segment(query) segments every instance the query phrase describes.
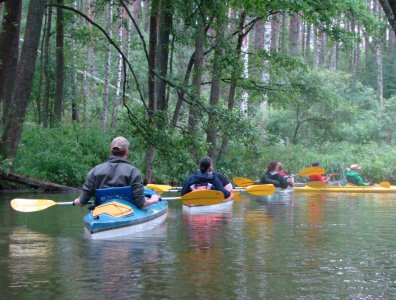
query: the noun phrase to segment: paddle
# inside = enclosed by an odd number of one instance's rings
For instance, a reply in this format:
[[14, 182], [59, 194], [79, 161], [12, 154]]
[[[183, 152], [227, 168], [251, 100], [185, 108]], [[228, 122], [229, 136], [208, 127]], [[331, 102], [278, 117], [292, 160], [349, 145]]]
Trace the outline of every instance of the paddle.
[[[339, 188], [339, 186], [328, 186], [324, 183], [326, 182], [316, 181], [310, 181], [312, 182], [307, 182], [306, 184], [308, 187], [320, 189], [325, 188]], [[391, 186], [390, 182], [386, 181], [373, 185], [374, 186], [379, 186], [383, 188], [390, 188]], [[351, 187], [355, 187], [359, 188], [363, 186], [353, 186]], [[368, 185], [367, 187], [369, 187]]]
[[[255, 195], [259, 195], [264, 196], [273, 194], [276, 190], [276, 188], [271, 184], [256, 184], [254, 185], [250, 185], [245, 188], [246, 187], [238, 188], [234, 188], [233, 191], [235, 195], [235, 198], [238, 198], [238, 192], [246, 192]], [[181, 188], [169, 186], [170, 185], [150, 184], [149, 184], [145, 186], [147, 187], [154, 190], [158, 193], [160, 194], [166, 192], [180, 192]]]
[[245, 188], [237, 188], [233, 190], [237, 192], [239, 191], [243, 191], [254, 195], [261, 196], [265, 196], [273, 194], [276, 190], [275, 186], [272, 184], [259, 184], [255, 185], [252, 185], [248, 186]]
[[246, 187], [248, 186], [257, 184], [258, 183], [250, 179], [241, 177], [235, 177], [234, 179], [233, 177], [233, 182], [238, 186], [242, 187]]
[[383, 181], [385, 182], [381, 182], [377, 184], [383, 188], [390, 188], [391, 186], [390, 182], [388, 181]]
[[26, 199], [16, 198], [11, 201], [11, 206], [14, 210], [24, 212], [33, 212], [43, 210], [56, 205], [71, 205], [74, 203], [72, 202], [56, 202], [52, 200], [42, 199]]
[[299, 172], [299, 176], [303, 177], [307, 177], [313, 175], [322, 175], [326, 172], [325, 169], [315, 166], [313, 166], [305, 169]]
[[198, 190], [186, 194], [180, 197], [166, 197], [161, 199], [166, 200], [180, 200], [185, 204], [196, 205], [208, 205], [219, 204], [223, 202], [224, 200], [224, 195], [222, 192], [215, 190]]
[[[198, 191], [189, 193], [180, 197], [163, 197], [162, 200], [170, 201], [171, 200], [180, 200], [187, 203], [195, 205], [202, 205], [217, 204], [223, 202], [224, 198], [224, 194], [220, 191], [208, 190]], [[31, 212], [40, 211], [48, 208], [53, 206], [62, 205], [73, 205], [73, 202], [56, 202], [52, 200], [44, 199], [26, 199], [16, 198], [11, 201], [11, 206], [14, 210], [22, 212]]]
[[161, 194], [165, 192], [180, 192], [181, 190], [181, 188], [179, 187], [173, 187], [169, 185], [155, 184], [147, 184], [146, 187], [153, 190], [159, 194]]

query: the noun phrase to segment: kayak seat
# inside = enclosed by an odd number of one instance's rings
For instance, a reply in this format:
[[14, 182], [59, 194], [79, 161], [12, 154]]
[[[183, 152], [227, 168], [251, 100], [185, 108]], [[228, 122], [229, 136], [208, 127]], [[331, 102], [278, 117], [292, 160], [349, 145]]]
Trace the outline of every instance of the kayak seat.
[[116, 187], [104, 188], [96, 189], [95, 194], [95, 206], [99, 206], [100, 205], [111, 200], [118, 199], [133, 203], [132, 202], [133, 198], [132, 187], [130, 186], [123, 186], [121, 187]]
[[113, 217], [121, 217], [133, 214], [134, 212], [131, 206], [119, 202], [113, 201], [97, 206], [92, 212], [94, 217], [96, 217], [102, 214], [107, 214]]

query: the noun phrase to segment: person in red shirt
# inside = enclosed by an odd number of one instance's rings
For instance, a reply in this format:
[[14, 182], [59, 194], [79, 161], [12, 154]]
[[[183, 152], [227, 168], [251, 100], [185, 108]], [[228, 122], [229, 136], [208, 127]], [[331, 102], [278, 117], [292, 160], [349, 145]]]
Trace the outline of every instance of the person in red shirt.
[[[319, 181], [323, 182], [327, 184], [331, 179], [333, 175], [334, 174], [330, 174], [326, 176], [318, 175], [320, 174], [317, 174], [309, 176], [309, 180], [312, 181]], [[319, 167], [319, 162], [315, 161], [317, 162], [313, 162], [312, 164], [313, 168], [314, 166]]]

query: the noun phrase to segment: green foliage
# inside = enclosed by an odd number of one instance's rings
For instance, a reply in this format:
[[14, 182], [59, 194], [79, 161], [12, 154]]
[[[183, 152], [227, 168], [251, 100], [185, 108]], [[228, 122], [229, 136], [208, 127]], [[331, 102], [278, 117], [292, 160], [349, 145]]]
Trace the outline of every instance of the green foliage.
[[[270, 136], [277, 136], [286, 142], [290, 141], [294, 143], [299, 142], [304, 144], [321, 143], [328, 141], [347, 141], [358, 144], [364, 144], [374, 140], [382, 143], [384, 138], [378, 128], [379, 124], [378, 115], [384, 113], [375, 99], [375, 94], [373, 90], [362, 85], [346, 73], [311, 69], [306, 68], [304, 72], [293, 71], [283, 75], [282, 80], [285, 84], [284, 90], [273, 91], [270, 95], [270, 108], [266, 127]], [[392, 110], [385, 110], [388, 114], [395, 116]]]
[[79, 187], [84, 181], [86, 174], [90, 168], [107, 158], [110, 137], [102, 135], [96, 128], [85, 128], [59, 127], [51, 129], [47, 129], [31, 125], [26, 125], [24, 129], [20, 145], [15, 162], [15, 172], [21, 174], [40, 179], [65, 185]]
[[[362, 168], [361, 175], [365, 180], [373, 182], [379, 182], [387, 180], [396, 183], [396, 165], [394, 158], [396, 151], [394, 147], [387, 145], [381, 145], [381, 151], [379, 151], [379, 145], [374, 143], [363, 145], [355, 145], [344, 142], [342, 143], [334, 143], [314, 144], [310, 147], [300, 145], [290, 146], [286, 146], [278, 145], [270, 146], [264, 143], [259, 146], [255, 147], [255, 151], [246, 151], [242, 152], [240, 146], [232, 144], [230, 151], [230, 157], [217, 164], [218, 168], [228, 171], [231, 176], [241, 176], [250, 178], [256, 180], [265, 172], [267, 163], [272, 160], [280, 161], [284, 164], [286, 172], [290, 174], [296, 174], [303, 169], [310, 166], [313, 161], [320, 161], [322, 167], [326, 169], [327, 173], [334, 173], [336, 179], [340, 180], [344, 179], [345, 168], [353, 164], [360, 164]], [[301, 183], [307, 179], [297, 176], [296, 180]], [[238, 160], [232, 160], [231, 157], [237, 157], [238, 154]]]
[[[15, 172], [67, 185], [80, 186], [90, 168], [108, 157], [108, 144], [115, 135], [124, 135], [132, 142], [131, 161], [144, 173], [144, 159], [149, 145], [155, 145], [157, 152], [153, 165], [154, 181], [161, 183], [181, 183], [195, 169], [199, 159], [206, 154], [209, 148], [206, 139], [208, 116], [216, 115], [218, 134], [217, 151], [223, 138], [228, 140], [228, 152], [222, 154], [215, 167], [229, 176], [247, 176], [257, 179], [262, 173], [268, 160], [281, 160], [289, 172], [296, 173], [318, 159], [331, 172], [342, 173], [345, 167], [352, 163], [361, 163], [363, 175], [372, 180], [393, 179], [394, 169], [390, 159], [395, 138], [393, 131], [396, 119], [395, 94], [396, 79], [394, 52], [384, 56], [384, 94], [387, 99], [381, 108], [375, 98], [375, 63], [372, 54], [365, 55], [366, 61], [358, 66], [355, 74], [351, 75], [351, 48], [356, 47], [359, 41], [356, 33], [339, 26], [353, 21], [355, 25], [363, 25], [370, 38], [384, 35], [384, 22], [368, 13], [366, 0], [294, 0], [190, 1], [174, 0], [173, 4], [172, 53], [172, 73], [168, 72], [169, 102], [167, 111], [154, 112], [156, 118], [150, 120], [142, 102], [146, 101], [148, 66], [142, 43], [134, 28], [128, 34], [128, 49], [124, 49], [137, 76], [136, 82], [128, 70], [126, 86], [128, 112], [125, 107], [121, 108], [117, 128], [103, 135], [97, 128], [101, 118], [106, 50], [109, 44], [99, 29], [89, 26], [81, 17], [65, 10], [65, 82], [64, 123], [57, 128], [47, 129], [29, 124], [25, 126], [15, 165]], [[339, 68], [347, 72], [337, 72], [309, 67], [315, 64], [314, 54], [306, 50], [305, 57], [289, 57], [285, 48], [279, 52], [254, 49], [254, 31], [250, 31], [249, 60], [249, 76], [244, 75], [244, 63], [236, 49], [237, 29], [242, 11], [246, 16], [246, 24], [259, 19], [265, 23], [273, 13], [286, 14], [284, 21], [288, 23], [288, 16], [298, 14], [305, 23], [309, 23], [330, 38], [326, 43], [328, 48], [334, 49], [334, 41], [339, 42]], [[186, 85], [184, 80], [187, 64], [194, 50], [198, 18], [202, 18], [208, 28], [204, 41], [205, 54], [202, 91], [198, 98], [190, 79]], [[220, 42], [223, 53], [221, 60], [222, 72], [221, 94], [218, 105], [208, 105], [214, 58], [215, 29], [225, 28], [225, 37]], [[29, 122], [41, 120], [38, 115], [44, 92], [44, 82], [38, 83], [43, 66], [38, 62], [32, 94], [33, 106], [25, 119]], [[53, 34], [50, 39], [50, 109], [52, 109], [55, 92], [55, 39]], [[107, 29], [108, 0], [95, 1], [95, 22]], [[85, 125], [69, 126], [71, 104], [74, 96], [81, 114], [86, 113]], [[197, 107], [199, 112], [197, 134], [193, 136], [188, 135], [187, 119], [190, 105]], [[181, 91], [186, 92], [177, 127], [172, 126], [170, 119]], [[237, 87], [233, 111], [228, 111], [230, 77], [237, 74]], [[110, 108], [114, 97], [116, 52], [112, 48], [110, 88]], [[120, 3], [115, 2], [113, 20], [113, 39], [119, 46], [118, 25], [122, 15], [116, 12]], [[249, 94], [249, 109], [247, 117], [239, 108], [245, 92]], [[146, 15], [139, 23], [145, 41], [149, 41], [149, 32], [144, 30]], [[74, 92], [71, 73], [75, 67], [78, 71], [76, 92]], [[88, 47], [94, 48], [94, 60], [91, 65]], [[138, 83], [143, 91], [143, 100], [137, 91]], [[56, 13], [50, 30], [54, 33]], [[381, 175], [387, 165], [392, 166], [390, 170]], [[78, 49], [71, 48], [73, 38]], [[263, 80], [263, 75], [269, 75], [269, 82]], [[84, 70], [90, 75], [83, 81]], [[69, 0], [65, 4], [70, 6], [74, 3]], [[86, 14], [86, 7], [79, 6]], [[3, 161], [5, 167], [9, 161]]]

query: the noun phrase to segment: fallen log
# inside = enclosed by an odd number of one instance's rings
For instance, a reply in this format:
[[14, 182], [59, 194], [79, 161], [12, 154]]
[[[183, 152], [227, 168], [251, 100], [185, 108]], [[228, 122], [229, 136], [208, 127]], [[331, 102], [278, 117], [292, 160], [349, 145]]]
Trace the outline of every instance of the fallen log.
[[[80, 192], [80, 189], [72, 187], [65, 186], [49, 182], [43, 181], [22, 176], [14, 173], [10, 173], [0, 172], [0, 181], [7, 182], [11, 184], [18, 184], [24, 186], [30, 187], [30, 188], [42, 190], [46, 192], [65, 192], [76, 193]], [[0, 189], [5, 189], [4, 186], [0, 186]]]

